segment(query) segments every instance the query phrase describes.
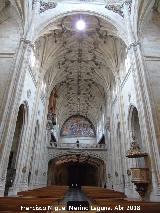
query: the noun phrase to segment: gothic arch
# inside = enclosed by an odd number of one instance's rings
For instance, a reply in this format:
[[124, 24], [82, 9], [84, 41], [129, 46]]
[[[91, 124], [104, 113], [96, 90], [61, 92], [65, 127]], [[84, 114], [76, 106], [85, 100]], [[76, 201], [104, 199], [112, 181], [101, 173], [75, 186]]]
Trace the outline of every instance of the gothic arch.
[[[22, 144], [22, 143], [25, 139], [25, 136], [27, 128], [28, 123], [29, 109], [28, 103], [27, 101], [23, 101], [21, 105], [19, 106], [19, 110], [18, 112], [16, 124], [15, 131], [16, 132], [16, 128], [19, 128], [20, 133], [19, 136], [19, 140], [16, 142], [18, 143], [17, 158], [18, 158], [20, 150], [20, 148]], [[19, 122], [19, 113], [21, 117], [22, 115], [22, 119], [20, 125], [20, 126], [17, 127], [17, 122]], [[14, 142], [14, 138], [16, 133], [15, 132], [14, 135], [12, 144], [12, 146]]]
[[[105, 162], [100, 159], [89, 156], [83, 156], [83, 154], [66, 154], [68, 155], [63, 155], [60, 157], [51, 159], [48, 164], [48, 185], [69, 185], [73, 183], [75, 184], [77, 183], [81, 185], [95, 185], [100, 186], [104, 184], [105, 180]], [[93, 181], [90, 180], [93, 178]], [[80, 179], [83, 179], [82, 182]], [[82, 174], [83, 171], [83, 176]], [[81, 178], [79, 179], [80, 176]]]
[[20, 153], [23, 148], [22, 149], [22, 144], [25, 139], [26, 129], [27, 129], [28, 117], [28, 109], [27, 102], [23, 102], [19, 107], [19, 110], [17, 116], [16, 125], [13, 138], [12, 143], [11, 149], [9, 154], [9, 158], [7, 170], [6, 180], [5, 191], [6, 196], [8, 193], [9, 188], [13, 186], [14, 181], [16, 173], [17, 166]]

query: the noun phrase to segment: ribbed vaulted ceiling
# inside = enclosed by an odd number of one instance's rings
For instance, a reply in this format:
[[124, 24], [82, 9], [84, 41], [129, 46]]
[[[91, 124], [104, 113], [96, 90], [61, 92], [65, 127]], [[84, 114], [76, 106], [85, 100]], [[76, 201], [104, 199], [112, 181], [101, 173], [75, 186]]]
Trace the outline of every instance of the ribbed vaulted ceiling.
[[[45, 78], [50, 88], [50, 92], [55, 86], [58, 94], [56, 109], [57, 118], [61, 126], [68, 117], [76, 114], [80, 114], [87, 117], [95, 124], [96, 124], [99, 114], [106, 100], [106, 94], [111, 85], [111, 84], [118, 72], [120, 63], [124, 54], [125, 45], [120, 39], [116, 37], [116, 28], [109, 24], [94, 16], [78, 14], [77, 15], [67, 16], [57, 21], [48, 30], [45, 35], [41, 36], [39, 40], [36, 42], [37, 52], [39, 59], [42, 63], [43, 70], [46, 70]], [[86, 24], [86, 29], [83, 31], [78, 31], [75, 26], [78, 19], [83, 19]]]

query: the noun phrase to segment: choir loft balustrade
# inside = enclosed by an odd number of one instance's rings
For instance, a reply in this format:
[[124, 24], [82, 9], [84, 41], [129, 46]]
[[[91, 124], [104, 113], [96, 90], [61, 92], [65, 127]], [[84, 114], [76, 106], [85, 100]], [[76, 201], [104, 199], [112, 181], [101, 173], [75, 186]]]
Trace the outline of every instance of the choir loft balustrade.
[[80, 143], [74, 142], [76, 143], [50, 143], [50, 146], [47, 148], [52, 149], [66, 149], [70, 150], [75, 149], [82, 149], [87, 150], [85, 149], [94, 150], [101, 150], [99, 151], [103, 150], [107, 151], [107, 147], [106, 144], [86, 144]]
[[76, 143], [54, 143], [54, 145], [52, 146], [48, 146], [48, 161], [57, 157], [58, 158], [63, 155], [68, 155], [72, 154], [77, 156], [81, 155], [86, 157], [89, 156], [95, 157], [104, 160], [102, 161], [107, 161], [107, 149], [105, 144], [93, 144], [95, 145], [87, 144], [80, 144], [78, 148]]

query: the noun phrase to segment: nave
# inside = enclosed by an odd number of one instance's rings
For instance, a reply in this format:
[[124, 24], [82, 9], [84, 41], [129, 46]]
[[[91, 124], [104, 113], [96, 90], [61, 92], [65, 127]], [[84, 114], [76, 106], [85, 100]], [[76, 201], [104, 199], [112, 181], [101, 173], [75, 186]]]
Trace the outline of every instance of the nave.
[[[134, 200], [127, 199], [124, 193], [119, 192], [112, 190], [99, 187], [87, 186], [83, 186], [82, 189], [76, 188], [70, 188], [67, 186], [48, 186], [50, 187], [45, 187], [27, 191], [21, 192], [20, 191], [16, 197], [0, 197], [0, 213], [14, 213], [19, 212], [17, 213], [34, 212], [42, 212], [46, 213], [59, 212], [68, 212], [66, 207], [68, 201], [88, 201], [90, 206], [89, 212], [106, 212], [110, 211], [115, 212], [121, 211], [122, 212], [129, 212], [129, 211], [150, 213], [151, 212], [158, 213], [160, 209], [160, 202], [154, 202]], [[71, 212], [76, 212], [75, 210]], [[106, 210], [103, 209], [106, 208]]]
[[[109, 205], [114, 206], [120, 202], [124, 205], [138, 205], [143, 198], [142, 207], [150, 209], [153, 203], [148, 202], [160, 202], [160, 65], [160, 0], [0, 0], [0, 154], [0, 193], [1, 211], [10, 212], [20, 211], [20, 204], [29, 205], [60, 205], [68, 199], [84, 199], [82, 192], [93, 205]], [[67, 188], [73, 183], [83, 186], [80, 191]], [[128, 199], [136, 200], [136, 202], [130, 201]]]

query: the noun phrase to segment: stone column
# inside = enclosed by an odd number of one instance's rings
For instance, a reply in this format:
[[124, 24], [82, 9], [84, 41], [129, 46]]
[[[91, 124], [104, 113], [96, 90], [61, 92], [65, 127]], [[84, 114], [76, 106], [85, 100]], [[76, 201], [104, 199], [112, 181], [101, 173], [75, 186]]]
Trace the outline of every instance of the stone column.
[[[125, 176], [127, 169], [127, 161], [125, 157], [126, 153], [126, 149], [125, 144], [127, 140], [127, 129], [125, 127], [124, 114], [123, 103], [121, 95], [121, 83], [120, 78], [118, 75], [117, 83], [118, 89], [117, 94], [118, 92], [117, 102], [118, 100], [119, 112], [120, 128], [121, 135], [120, 144], [119, 143], [120, 148], [119, 153], [120, 151], [120, 157], [121, 159], [119, 163], [120, 165], [119, 170], [120, 176], [121, 174], [120, 179], [120, 181], [122, 185], [122, 187], [124, 187], [123, 183], [124, 179], [124, 177], [126, 181], [126, 176]], [[125, 188], [123, 188], [122, 189], [125, 193]]]
[[[38, 89], [36, 97], [35, 105], [34, 110], [35, 108], [33, 115], [32, 126], [34, 126], [34, 128], [31, 128], [30, 139], [30, 146], [28, 151], [27, 166], [28, 172], [29, 174], [29, 169], [31, 154], [31, 152], [33, 144], [35, 130], [37, 118], [37, 111], [41, 98], [41, 86], [42, 78], [40, 78], [38, 86]], [[37, 160], [39, 153], [39, 149], [41, 142], [42, 138], [39, 136], [41, 136], [41, 132], [43, 132], [46, 130], [41, 126], [39, 126], [39, 134], [37, 139], [36, 142], [34, 150], [34, 156], [32, 164], [31, 179], [30, 186], [31, 188], [34, 187], [34, 182], [35, 184], [38, 173], [37, 170], [38, 162], [38, 158]], [[42, 116], [47, 116], [44, 112], [44, 115]], [[45, 106], [44, 107], [45, 109]], [[45, 110], [44, 111], [45, 113]]]
[[111, 155], [107, 156], [111, 158], [107, 160], [111, 162], [112, 162], [112, 167], [109, 169], [111, 169], [110, 173], [111, 172], [109, 180], [110, 180], [112, 185], [110, 186], [115, 189], [116, 185], [116, 179], [115, 175], [116, 167], [116, 160], [115, 162], [116, 156], [116, 152], [115, 145], [116, 141], [115, 134], [115, 125], [114, 110], [116, 109], [113, 109], [115, 104], [116, 97], [113, 97], [113, 93], [111, 96], [111, 110], [110, 115], [111, 113], [110, 121], [111, 131], [110, 146], [110, 154]]

